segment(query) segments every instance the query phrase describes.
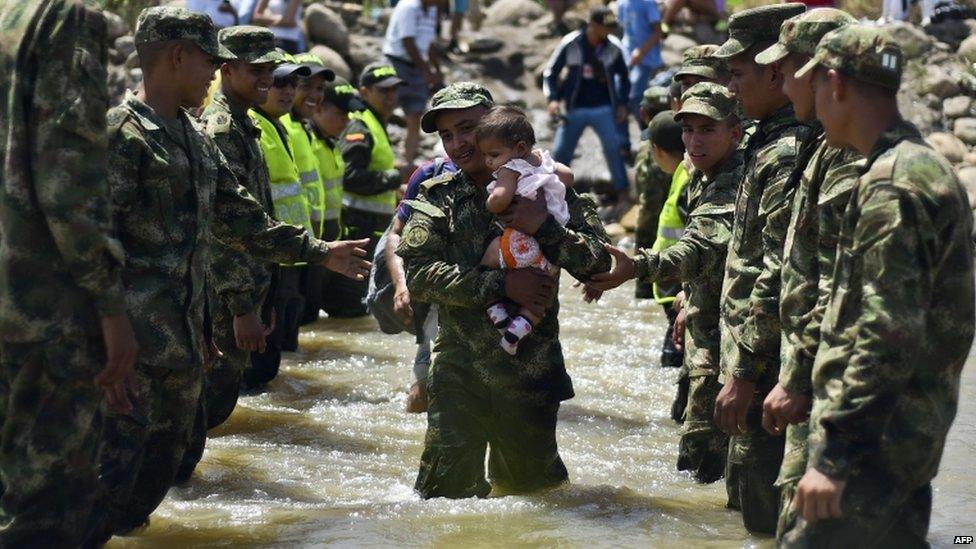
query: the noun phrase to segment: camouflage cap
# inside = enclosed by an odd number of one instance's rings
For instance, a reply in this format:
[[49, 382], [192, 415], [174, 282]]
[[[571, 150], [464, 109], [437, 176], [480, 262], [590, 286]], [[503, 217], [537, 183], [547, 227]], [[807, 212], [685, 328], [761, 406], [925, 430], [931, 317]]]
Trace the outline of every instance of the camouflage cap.
[[891, 35], [877, 27], [853, 24], [841, 27], [825, 35], [818, 44], [812, 59], [795, 73], [796, 78], [801, 78], [819, 65], [836, 70], [858, 80], [885, 88], [895, 90], [899, 89], [904, 62], [902, 51]]
[[450, 110], [461, 110], [479, 106], [490, 108], [494, 106], [494, 101], [489, 91], [481, 85], [471, 82], [458, 82], [447, 86], [436, 93], [431, 99], [431, 106], [424, 114], [421, 120], [421, 126], [424, 132], [431, 133], [436, 132], [436, 117], [438, 113]]
[[643, 93], [640, 105], [642, 109], [655, 113], [669, 109], [670, 105], [669, 100], [669, 92], [668, 88], [661, 86], [650, 86]]
[[249, 25], [240, 25], [221, 29], [218, 33], [219, 43], [234, 54], [236, 58], [249, 64], [278, 63], [284, 62], [285, 58], [275, 47], [275, 38], [273, 32], [264, 27]]
[[293, 62], [310, 69], [310, 77], [323, 76], [326, 81], [330, 82], [334, 80], [336, 75], [333, 71], [325, 66], [321, 58], [309, 52], [298, 54], [293, 57]]
[[719, 58], [727, 59], [744, 53], [755, 43], [768, 40], [777, 40], [779, 33], [779, 29], [784, 21], [805, 11], [805, 5], [797, 2], [767, 5], [742, 11], [731, 16], [728, 21], [729, 38], [713, 55]]
[[681, 117], [688, 114], [695, 114], [702, 115], [717, 121], [725, 120], [731, 117], [739, 117], [738, 104], [735, 97], [726, 87], [715, 83], [704, 82], [696, 84], [687, 90], [681, 97], [682, 103], [681, 109], [674, 116], [675, 120], [680, 121]]
[[231, 60], [236, 58], [234, 54], [218, 42], [216, 28], [208, 15], [183, 8], [166, 6], [144, 8], [138, 17], [134, 39], [136, 46], [179, 40], [186, 40], [195, 44], [208, 54], [219, 60]]
[[845, 25], [856, 23], [856, 19], [845, 11], [832, 8], [817, 8], [786, 20], [782, 25], [777, 43], [759, 53], [755, 58], [756, 63], [764, 65], [771, 64], [784, 58], [791, 53], [796, 53], [812, 56], [821, 38], [829, 32]]
[[712, 56], [719, 48], [715, 45], [699, 45], [688, 48], [683, 54], [682, 63], [678, 70], [673, 77], [674, 81], [679, 81], [681, 77], [686, 75], [699, 76], [711, 80], [723, 80], [729, 76], [729, 69], [724, 59]]

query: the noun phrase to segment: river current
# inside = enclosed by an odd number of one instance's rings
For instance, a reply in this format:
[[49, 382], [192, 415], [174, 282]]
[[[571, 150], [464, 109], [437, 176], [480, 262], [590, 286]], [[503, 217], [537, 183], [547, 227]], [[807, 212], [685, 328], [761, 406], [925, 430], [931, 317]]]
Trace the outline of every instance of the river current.
[[[322, 319], [302, 331], [300, 352], [286, 354], [281, 373], [264, 394], [243, 397], [228, 422], [211, 433], [206, 453], [191, 482], [171, 490], [147, 529], [125, 538], [115, 538], [109, 547], [180, 547], [420, 546], [705, 547], [773, 547], [771, 540], [747, 535], [738, 514], [725, 509], [724, 481], [702, 487], [675, 470], [678, 428], [668, 417], [677, 371], [656, 366], [666, 322], [659, 305], [633, 299], [632, 283], [606, 295], [599, 304], [585, 305], [563, 276], [560, 320], [567, 367], [574, 380], [576, 397], [561, 406], [557, 438], [572, 483], [544, 494], [483, 499], [422, 501], [412, 492], [427, 416], [403, 413], [415, 345], [410, 334], [391, 336], [380, 333], [371, 318], [352, 320]], [[964, 372], [960, 407], [937, 480], [929, 540], [937, 547], [951, 546], [955, 535], [976, 535], [976, 494], [973, 489], [976, 448], [976, 373], [972, 356]]]

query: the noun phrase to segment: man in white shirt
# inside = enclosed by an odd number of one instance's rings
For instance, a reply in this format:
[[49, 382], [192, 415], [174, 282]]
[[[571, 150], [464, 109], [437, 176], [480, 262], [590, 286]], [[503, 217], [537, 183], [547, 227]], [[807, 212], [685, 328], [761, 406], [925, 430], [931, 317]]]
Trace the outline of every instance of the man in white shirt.
[[445, 0], [401, 0], [395, 7], [387, 28], [383, 52], [395, 69], [399, 78], [407, 84], [398, 88], [398, 100], [406, 115], [407, 132], [404, 145], [404, 154], [407, 164], [413, 164], [417, 154], [419, 139], [420, 118], [432, 89], [441, 87], [443, 79], [436, 51], [430, 47], [437, 37], [437, 24], [439, 11], [446, 8]]

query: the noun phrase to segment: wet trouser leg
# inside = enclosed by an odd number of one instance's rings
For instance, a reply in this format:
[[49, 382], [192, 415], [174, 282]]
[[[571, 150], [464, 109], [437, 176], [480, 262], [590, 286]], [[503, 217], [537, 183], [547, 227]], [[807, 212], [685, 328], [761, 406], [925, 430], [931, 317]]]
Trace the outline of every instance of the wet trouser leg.
[[[368, 314], [364, 301], [368, 288], [368, 280], [358, 282], [341, 275], [330, 277], [328, 290], [322, 297], [323, 308], [331, 317], [359, 317]], [[372, 258], [379, 238], [390, 224], [393, 215], [381, 215], [349, 209], [344, 209], [342, 214], [343, 224], [346, 230], [344, 238], [352, 240], [366, 238], [370, 239], [367, 249], [367, 258]]]
[[761, 426], [762, 404], [769, 390], [756, 391], [746, 417], [746, 433], [729, 439], [729, 453], [725, 475], [729, 497], [729, 507], [741, 510], [744, 525], [751, 533], [775, 534], [780, 500], [780, 491], [775, 485], [783, 458], [785, 437], [771, 435]]
[[794, 528], [797, 517], [792, 508], [792, 501], [795, 494], [796, 486], [806, 469], [809, 428], [808, 423], [803, 423], [789, 425], [786, 430], [784, 455], [776, 485], [780, 491], [780, 502], [776, 533], [777, 541], [782, 541], [785, 532]]
[[315, 322], [318, 318], [323, 304], [322, 299], [326, 269], [320, 265], [308, 265], [305, 269], [304, 300], [304, 306], [300, 325], [306, 325]]
[[2, 483], [0, 503], [0, 547], [71, 547], [80, 545], [93, 504], [97, 475], [97, 451], [101, 434], [103, 393], [91, 380], [104, 365], [104, 351], [101, 343], [93, 339], [68, 337], [33, 343], [0, 343], [0, 479]]
[[856, 468], [848, 478], [841, 503], [842, 517], [810, 523], [798, 517], [794, 524], [784, 535], [781, 545], [788, 548], [872, 548], [877, 547], [920, 548], [929, 547], [926, 541], [931, 513], [932, 491], [930, 484], [912, 488], [876, 469], [877, 463], [871, 463], [860, 469]]
[[445, 368], [435, 363], [428, 376], [429, 386], [428, 429], [415, 488], [423, 498], [444, 497], [454, 498], [485, 497], [492, 489], [485, 477], [485, 450], [490, 446], [488, 471], [498, 489], [507, 493], [532, 491], [558, 485], [566, 481], [569, 475], [558, 453], [555, 434], [558, 403], [540, 407], [523, 406], [500, 400], [481, 382], [476, 373], [463, 366], [453, 364]]
[[108, 415], [100, 455], [100, 484], [97, 505], [100, 522], [91, 541], [95, 542], [112, 534], [134, 528], [146, 522], [150, 515], [164, 498], [173, 481], [184, 454], [200, 398], [202, 375], [200, 367], [174, 369], [137, 364], [136, 373], [141, 393], [133, 411], [128, 415]]
[[246, 365], [241, 382], [242, 388], [249, 389], [259, 387], [269, 382], [277, 376], [280, 366], [282, 351], [295, 350], [288, 347], [293, 344], [293, 339], [297, 339], [300, 317], [303, 311], [303, 302], [300, 292], [302, 270], [296, 267], [280, 267], [278, 281], [274, 290], [275, 294], [270, 301], [275, 311], [275, 326], [273, 331], [266, 339], [266, 350], [262, 353], [251, 353], [250, 364]]
[[677, 465], [678, 470], [689, 470], [697, 482], [712, 483], [723, 477], [728, 449], [728, 436], [721, 432], [714, 422], [714, 412], [715, 402], [721, 387], [717, 375], [697, 375], [689, 375], [688, 403], [685, 412]]
[[683, 365], [684, 353], [675, 347], [673, 340], [674, 327], [678, 312], [674, 310], [672, 306], [669, 304], [663, 306], [668, 322], [668, 326], [662, 343], [661, 364], [662, 367], [673, 367], [678, 368]]

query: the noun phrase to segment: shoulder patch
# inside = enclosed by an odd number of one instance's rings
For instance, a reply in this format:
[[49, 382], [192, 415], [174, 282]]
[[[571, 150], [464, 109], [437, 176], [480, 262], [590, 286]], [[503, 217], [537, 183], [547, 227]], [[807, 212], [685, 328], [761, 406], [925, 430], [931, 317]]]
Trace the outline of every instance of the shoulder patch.
[[226, 113], [220, 113], [206, 117], [206, 130], [208, 134], [213, 135], [228, 133], [230, 130], [232, 121], [230, 115]]
[[453, 173], [445, 172], [438, 176], [429, 179], [421, 183], [421, 187], [428, 190], [436, 186], [452, 182], [454, 179], [455, 174]]
[[408, 206], [414, 210], [419, 211], [433, 218], [445, 218], [446, 216], [441, 209], [427, 202], [416, 200], [403, 200], [403, 204]]
[[409, 225], [403, 237], [403, 242], [406, 246], [413, 247], [418, 247], [423, 245], [429, 240], [429, 229], [424, 223], [416, 223]]

